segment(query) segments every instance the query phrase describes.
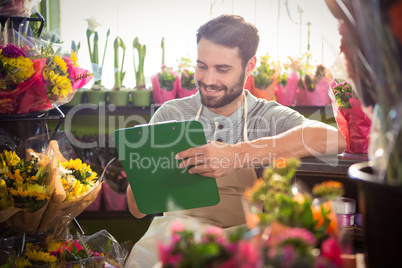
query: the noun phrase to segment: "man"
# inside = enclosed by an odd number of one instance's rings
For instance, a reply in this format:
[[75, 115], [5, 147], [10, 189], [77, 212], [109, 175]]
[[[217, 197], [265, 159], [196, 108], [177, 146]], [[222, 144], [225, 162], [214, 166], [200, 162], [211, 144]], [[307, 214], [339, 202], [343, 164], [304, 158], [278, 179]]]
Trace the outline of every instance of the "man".
[[[195, 76], [198, 93], [189, 97], [170, 101], [161, 106], [151, 119], [151, 123], [173, 120], [199, 120], [203, 125], [208, 143], [203, 146], [189, 149], [177, 154], [176, 159], [182, 160], [180, 167], [185, 168], [192, 165], [188, 172], [216, 178], [221, 200], [217, 206], [184, 211], [185, 214], [197, 218], [200, 222], [223, 227], [229, 227], [244, 224], [245, 220], [241, 202], [241, 198], [246, 187], [251, 187], [257, 177], [254, 168], [260, 166], [268, 165], [277, 157], [303, 157], [324, 154], [336, 154], [342, 152], [346, 145], [344, 138], [336, 129], [320, 122], [308, 120], [297, 112], [272, 101], [257, 99], [244, 89], [245, 80], [253, 72], [257, 61], [255, 56], [259, 41], [258, 30], [239, 16], [231, 15], [222, 15], [201, 26], [197, 33], [198, 55]], [[130, 212], [137, 218], [145, 217], [137, 208], [130, 186], [127, 191]]]

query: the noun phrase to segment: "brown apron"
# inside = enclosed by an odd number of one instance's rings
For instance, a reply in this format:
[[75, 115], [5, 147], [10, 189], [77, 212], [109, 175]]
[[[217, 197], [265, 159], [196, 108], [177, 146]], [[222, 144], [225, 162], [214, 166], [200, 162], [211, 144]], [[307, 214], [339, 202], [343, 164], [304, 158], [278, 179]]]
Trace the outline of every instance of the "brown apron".
[[[220, 197], [220, 202], [214, 206], [192, 209], [182, 211], [183, 214], [194, 217], [205, 223], [225, 228], [243, 224], [245, 223], [245, 218], [241, 199], [246, 188], [252, 187], [257, 178], [254, 168], [243, 168], [245, 169], [240, 169], [229, 175], [217, 178], [216, 180]], [[248, 141], [247, 126], [247, 102], [245, 94], [244, 96], [244, 127], [243, 131], [244, 141]], [[203, 107], [202, 104], [194, 120], [198, 120]]]

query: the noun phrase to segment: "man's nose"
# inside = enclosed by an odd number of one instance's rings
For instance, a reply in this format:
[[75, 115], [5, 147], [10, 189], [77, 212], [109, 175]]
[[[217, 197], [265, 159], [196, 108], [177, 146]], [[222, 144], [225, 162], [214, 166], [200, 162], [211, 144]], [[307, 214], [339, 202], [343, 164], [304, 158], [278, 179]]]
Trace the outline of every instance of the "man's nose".
[[212, 68], [208, 69], [205, 73], [205, 75], [203, 81], [206, 85], [215, 85], [217, 81], [217, 76], [215, 70], [214, 70]]

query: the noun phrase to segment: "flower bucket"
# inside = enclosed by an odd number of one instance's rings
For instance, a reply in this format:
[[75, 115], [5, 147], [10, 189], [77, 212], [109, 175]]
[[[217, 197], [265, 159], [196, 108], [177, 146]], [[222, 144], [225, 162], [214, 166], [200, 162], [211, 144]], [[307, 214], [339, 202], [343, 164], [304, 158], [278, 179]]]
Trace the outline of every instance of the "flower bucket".
[[359, 199], [359, 206], [363, 216], [364, 243], [368, 268], [379, 267], [399, 267], [401, 261], [400, 254], [402, 251], [402, 233], [400, 229], [402, 225], [402, 187], [383, 184], [375, 182], [374, 172], [367, 162], [353, 164], [348, 170], [348, 174], [351, 179], [357, 183]]
[[104, 104], [106, 101], [106, 95], [105, 91], [88, 91], [87, 93], [86, 91], [87, 101], [88, 103], [98, 105], [104, 105]]
[[134, 90], [132, 93], [132, 102], [134, 106], [149, 106], [150, 104], [150, 102], [151, 90]]
[[124, 107], [128, 105], [128, 101], [129, 91], [125, 90], [120, 90], [118, 91], [113, 91], [107, 92], [107, 96], [108, 98], [110, 103], [115, 105], [118, 107]]
[[121, 194], [116, 192], [111, 188], [106, 180], [104, 184], [103, 185], [102, 192], [103, 190], [104, 201], [105, 207], [107, 211], [123, 211], [128, 209], [127, 199], [127, 195], [125, 194]]

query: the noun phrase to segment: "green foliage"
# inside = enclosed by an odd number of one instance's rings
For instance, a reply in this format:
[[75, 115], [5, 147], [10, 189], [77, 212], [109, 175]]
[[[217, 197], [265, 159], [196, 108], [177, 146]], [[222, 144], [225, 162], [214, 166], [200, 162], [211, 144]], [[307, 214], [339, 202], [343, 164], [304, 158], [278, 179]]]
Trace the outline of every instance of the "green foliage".
[[335, 80], [336, 84], [333, 88], [334, 94], [339, 108], [342, 109], [347, 109], [351, 108], [351, 105], [349, 101], [350, 98], [355, 98], [354, 95], [352, 87], [350, 83], [346, 81], [341, 82], [340, 80]]
[[138, 37], [135, 37], [134, 41], [133, 42], [133, 49], [138, 51], [138, 68], [136, 65], [135, 56], [133, 56], [134, 68], [135, 77], [136, 81], [136, 88], [139, 89], [145, 89], [145, 85], [144, 66], [144, 61], [146, 53], [146, 45], [141, 44]]
[[[126, 72], [124, 70], [123, 72], [124, 62], [125, 56], [126, 46], [122, 39], [118, 36], [117, 36], [114, 42], [114, 60], [115, 78], [115, 82], [114, 89], [118, 90], [119, 89], [121, 88], [125, 77]], [[123, 51], [122, 58], [121, 66], [120, 68], [119, 55], [119, 51], [120, 47]]]
[[273, 82], [273, 75], [274, 75], [276, 71], [273, 62], [269, 63], [268, 62], [268, 61], [270, 57], [267, 52], [266, 55], [260, 57], [260, 65], [254, 70], [253, 75], [256, 88], [258, 88], [264, 90]]
[[160, 88], [164, 89], [168, 91], [172, 91], [174, 87], [174, 82], [176, 79], [172, 70], [173, 69], [164, 65], [161, 68], [162, 71], [158, 73], [158, 78], [160, 86]]
[[179, 67], [179, 71], [181, 74], [181, 86], [186, 89], [191, 90], [195, 88], [194, 73], [194, 65], [193, 67], [191, 60], [188, 58], [184, 58], [184, 57], [180, 59]]

